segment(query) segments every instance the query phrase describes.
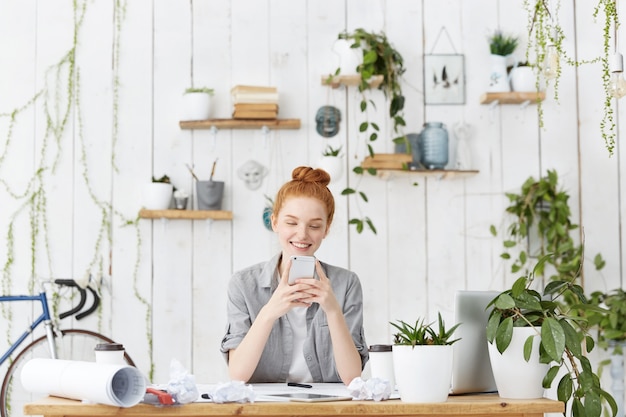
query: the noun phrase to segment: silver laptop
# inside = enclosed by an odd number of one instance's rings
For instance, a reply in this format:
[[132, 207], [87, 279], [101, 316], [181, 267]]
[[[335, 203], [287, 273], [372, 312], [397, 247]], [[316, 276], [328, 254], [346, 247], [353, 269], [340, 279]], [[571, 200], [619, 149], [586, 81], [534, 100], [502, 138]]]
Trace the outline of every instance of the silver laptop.
[[453, 371], [450, 394], [461, 394], [495, 392], [497, 391], [489, 359], [486, 335], [486, 328], [489, 312], [486, 308], [489, 302], [500, 293], [496, 291], [472, 291], [460, 290], [455, 293], [455, 323], [462, 323], [457, 329], [453, 336], [461, 339], [453, 344]]

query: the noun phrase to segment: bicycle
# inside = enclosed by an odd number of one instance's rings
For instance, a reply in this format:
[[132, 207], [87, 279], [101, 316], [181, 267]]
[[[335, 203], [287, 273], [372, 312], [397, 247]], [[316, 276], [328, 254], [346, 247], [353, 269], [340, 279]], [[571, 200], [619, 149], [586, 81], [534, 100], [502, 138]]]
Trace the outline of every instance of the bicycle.
[[[100, 298], [95, 290], [89, 286], [85, 289], [80, 287], [73, 279], [53, 279], [42, 283], [42, 290], [36, 295], [0, 295], [0, 303], [7, 302], [27, 301], [40, 303], [42, 312], [17, 339], [0, 358], [0, 366], [11, 357], [33, 332], [37, 328], [43, 323], [45, 330], [45, 335], [36, 338], [17, 353], [8, 368], [3, 380], [0, 392], [0, 417], [13, 417], [22, 416], [23, 405], [32, 401], [37, 394], [31, 394], [23, 389], [19, 380], [22, 368], [26, 362], [33, 358], [46, 358], [90, 361], [94, 361], [94, 349], [97, 344], [104, 343], [114, 343], [113, 340], [99, 333], [83, 329], [60, 329], [50, 313], [45, 283], [53, 283], [57, 285], [78, 288], [80, 295], [80, 300], [75, 307], [59, 315], [60, 320], [73, 315], [78, 321], [96, 310], [100, 302]], [[89, 308], [81, 312], [86, 303], [87, 297], [87, 289], [93, 297], [93, 303]], [[125, 359], [128, 365], [134, 366], [134, 362], [126, 352]]]

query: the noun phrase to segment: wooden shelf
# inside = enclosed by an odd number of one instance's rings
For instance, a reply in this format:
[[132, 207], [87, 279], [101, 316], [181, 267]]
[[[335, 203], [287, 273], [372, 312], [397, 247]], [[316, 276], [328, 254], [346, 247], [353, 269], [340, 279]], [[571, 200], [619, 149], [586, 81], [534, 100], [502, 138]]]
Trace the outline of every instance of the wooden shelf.
[[139, 218], [150, 219], [158, 219], [162, 218], [171, 219], [178, 219], [201, 220], [211, 219], [216, 220], [231, 220], [233, 217], [231, 211], [215, 210], [178, 210], [174, 209], [162, 210], [150, 210], [142, 208], [139, 213]]
[[426, 170], [415, 170], [393, 169], [377, 169], [377, 175], [382, 179], [388, 180], [395, 176], [411, 176], [418, 175], [428, 177], [434, 177], [438, 179], [449, 179], [462, 178], [478, 174], [478, 170], [445, 170], [440, 169]]
[[485, 93], [480, 96], [480, 104], [513, 104], [536, 103], [545, 100], [545, 92], [501, 92], [499, 93]]
[[[358, 75], [340, 75], [334, 76], [332, 75], [322, 76], [321, 81], [323, 85], [328, 85], [333, 88], [337, 88], [341, 86], [356, 86], [360, 85], [361, 81], [361, 76], [357, 74]], [[376, 88], [380, 86], [383, 81], [384, 77], [383, 75], [377, 75], [370, 78], [368, 85], [372, 88]]]
[[270, 129], [299, 129], [301, 124], [299, 119], [207, 119], [209, 120], [185, 121], [180, 121], [179, 124], [181, 129], [209, 129], [213, 127], [217, 128], [232, 129], [254, 129], [266, 127]]

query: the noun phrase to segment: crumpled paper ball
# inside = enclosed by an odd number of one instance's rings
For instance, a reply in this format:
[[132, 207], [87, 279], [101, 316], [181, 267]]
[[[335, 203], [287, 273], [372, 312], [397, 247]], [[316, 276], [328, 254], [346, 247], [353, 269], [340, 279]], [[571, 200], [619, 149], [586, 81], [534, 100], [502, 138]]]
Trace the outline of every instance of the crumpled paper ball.
[[236, 403], [254, 402], [255, 396], [252, 385], [248, 385], [241, 381], [230, 381], [232, 382], [218, 384], [210, 394], [211, 398], [214, 403], [221, 403], [238, 402]]
[[377, 401], [386, 400], [390, 398], [392, 392], [391, 383], [387, 380], [379, 378], [371, 378], [367, 380], [357, 377], [350, 382], [348, 389], [354, 400], [372, 400]]

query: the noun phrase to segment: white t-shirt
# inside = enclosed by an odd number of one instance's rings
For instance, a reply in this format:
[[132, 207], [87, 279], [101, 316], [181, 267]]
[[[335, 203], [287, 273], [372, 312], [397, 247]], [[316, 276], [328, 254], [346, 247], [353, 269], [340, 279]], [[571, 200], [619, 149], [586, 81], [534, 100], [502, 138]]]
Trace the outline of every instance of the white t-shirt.
[[312, 382], [313, 378], [307, 365], [303, 351], [304, 344], [307, 334], [307, 330], [306, 315], [308, 307], [295, 307], [287, 313], [287, 317], [291, 326], [293, 333], [293, 349], [291, 365], [288, 380], [290, 382]]

